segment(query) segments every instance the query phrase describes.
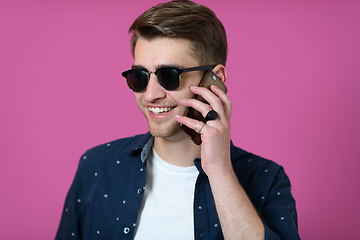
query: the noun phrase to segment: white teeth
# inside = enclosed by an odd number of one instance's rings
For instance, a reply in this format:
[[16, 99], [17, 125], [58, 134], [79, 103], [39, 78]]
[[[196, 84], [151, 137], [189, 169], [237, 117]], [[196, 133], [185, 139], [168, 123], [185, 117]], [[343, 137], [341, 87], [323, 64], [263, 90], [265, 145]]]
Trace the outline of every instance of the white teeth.
[[173, 108], [169, 107], [163, 107], [165, 108], [161, 107], [162, 108], [156, 107], [149, 107], [148, 109], [154, 114], [161, 114], [169, 111]]

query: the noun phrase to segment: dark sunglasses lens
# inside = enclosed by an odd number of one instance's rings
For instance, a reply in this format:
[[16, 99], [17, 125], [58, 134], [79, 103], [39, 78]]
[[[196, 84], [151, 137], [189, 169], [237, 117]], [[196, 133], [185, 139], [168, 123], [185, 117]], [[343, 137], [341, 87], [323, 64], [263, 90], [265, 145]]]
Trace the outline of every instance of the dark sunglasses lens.
[[170, 68], [166, 68], [164, 69], [160, 69], [157, 74], [158, 79], [161, 86], [162, 86], [167, 90], [175, 90], [179, 87], [180, 83], [180, 78], [178, 72], [174, 69]]
[[147, 86], [148, 82], [148, 76], [145, 71], [140, 70], [136, 69], [129, 72], [126, 77], [129, 88], [135, 92], [141, 92], [145, 90]]

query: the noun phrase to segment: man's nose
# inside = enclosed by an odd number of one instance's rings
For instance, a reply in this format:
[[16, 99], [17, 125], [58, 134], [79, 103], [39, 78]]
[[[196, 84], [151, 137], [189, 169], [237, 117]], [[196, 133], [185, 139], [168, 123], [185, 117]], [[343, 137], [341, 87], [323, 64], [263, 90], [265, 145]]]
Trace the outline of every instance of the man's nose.
[[159, 84], [157, 77], [154, 73], [151, 73], [150, 76], [148, 84], [144, 94], [145, 94], [145, 99], [147, 102], [151, 102], [157, 99], [165, 98], [166, 97], [166, 93], [164, 88]]

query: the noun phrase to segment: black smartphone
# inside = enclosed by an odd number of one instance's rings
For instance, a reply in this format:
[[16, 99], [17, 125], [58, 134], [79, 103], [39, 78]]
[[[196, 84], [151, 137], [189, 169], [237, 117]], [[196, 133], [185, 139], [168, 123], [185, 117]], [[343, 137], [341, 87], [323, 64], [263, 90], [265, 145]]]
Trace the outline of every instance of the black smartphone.
[[[217, 77], [212, 71], [209, 71], [205, 73], [205, 74], [199, 85], [199, 86], [207, 88], [210, 90], [210, 85], [214, 85], [222, 90], [226, 93], [227, 93], [227, 89], [225, 85]], [[184, 125], [180, 124], [180, 127], [185, 134], [197, 145], [200, 145], [202, 141], [201, 140], [201, 136], [194, 130]], [[200, 112], [189, 106], [183, 115], [203, 122], [206, 123], [205, 119]], [[195, 94], [193, 98], [208, 104], [206, 100], [200, 96]]]

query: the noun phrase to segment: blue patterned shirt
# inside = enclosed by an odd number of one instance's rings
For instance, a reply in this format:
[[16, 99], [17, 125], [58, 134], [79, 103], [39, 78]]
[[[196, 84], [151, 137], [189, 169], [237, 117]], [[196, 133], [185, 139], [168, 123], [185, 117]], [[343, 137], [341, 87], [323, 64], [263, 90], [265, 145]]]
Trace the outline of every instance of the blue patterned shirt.
[[[142, 202], [146, 181], [146, 164], [147, 156], [152, 147], [153, 137], [149, 133], [117, 140], [106, 144], [100, 145], [87, 151], [81, 158], [72, 184], [67, 195], [58, 231], [55, 239], [84, 239], [88, 240], [103, 239], [133, 239], [139, 210]], [[297, 216], [294, 199], [291, 193], [290, 182], [282, 167], [277, 164], [236, 147], [231, 143], [231, 156], [233, 167], [237, 177], [259, 214], [265, 226], [265, 239], [300, 239], [297, 227]], [[201, 166], [201, 161], [198, 157], [194, 162], [199, 172], [195, 187], [193, 210], [194, 214], [194, 239], [218, 240], [223, 239], [222, 232], [210, 186], [209, 181]], [[159, 225], [159, 236], [162, 232]]]

